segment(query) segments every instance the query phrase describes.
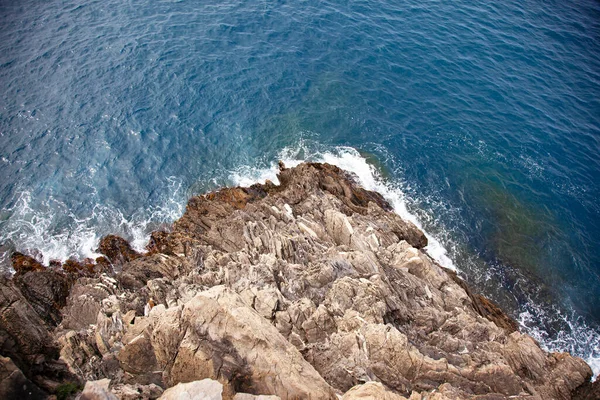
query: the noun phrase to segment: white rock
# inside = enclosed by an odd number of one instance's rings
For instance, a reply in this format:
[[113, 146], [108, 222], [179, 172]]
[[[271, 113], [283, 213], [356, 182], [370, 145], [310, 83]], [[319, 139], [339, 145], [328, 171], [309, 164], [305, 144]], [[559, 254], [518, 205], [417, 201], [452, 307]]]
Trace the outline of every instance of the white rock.
[[282, 399], [278, 396], [272, 395], [254, 395], [246, 393], [237, 393], [233, 398], [233, 400], [280, 400]]
[[180, 383], [175, 386], [167, 389], [158, 400], [222, 400], [223, 385], [217, 381], [210, 379], [203, 379], [203, 380], [186, 383]]
[[84, 389], [81, 394], [79, 398], [81, 400], [118, 400], [116, 396], [110, 392], [109, 387], [111, 379], [103, 379], [95, 381], [90, 381], [86, 382]]

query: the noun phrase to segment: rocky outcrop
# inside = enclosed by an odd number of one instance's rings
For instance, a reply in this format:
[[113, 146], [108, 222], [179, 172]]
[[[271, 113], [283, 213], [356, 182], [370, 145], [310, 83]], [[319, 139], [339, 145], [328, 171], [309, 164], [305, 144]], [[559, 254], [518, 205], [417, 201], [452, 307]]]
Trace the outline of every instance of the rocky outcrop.
[[195, 399], [218, 400], [222, 400], [223, 385], [217, 381], [210, 379], [202, 379], [204, 380], [185, 383], [179, 383], [165, 391], [159, 400], [191, 400]]
[[[10, 359], [10, 363], [5, 365], [13, 364], [30, 380], [37, 386], [47, 391], [53, 392], [60, 383], [68, 380], [77, 381], [76, 375], [72, 373], [64, 362], [58, 358], [60, 349], [55, 337], [52, 333], [53, 325], [45, 320], [44, 307], [36, 307], [37, 301], [30, 302], [19, 289], [19, 285], [14, 285], [18, 277], [13, 281], [0, 278], [0, 337], [0, 355]], [[42, 272], [40, 276], [41, 282], [45, 281], [46, 275]], [[32, 282], [32, 287], [41, 287]], [[4, 378], [0, 385], [6, 385]], [[10, 371], [13, 366], [7, 367]], [[6, 376], [15, 376], [12, 373]], [[27, 294], [27, 290], [22, 290]]]
[[[399, 217], [379, 194], [359, 188], [348, 173], [328, 164], [303, 164], [292, 169], [281, 166], [278, 186], [270, 182], [246, 188], [230, 188], [190, 199], [185, 213], [168, 232], [153, 232], [147, 254], [136, 253], [125, 240], [114, 236], [105, 237], [98, 248], [106, 257], [45, 267], [22, 255], [12, 258], [19, 263], [15, 279], [0, 281], [0, 348], [25, 378], [46, 392], [53, 392], [60, 383], [89, 381], [83, 394], [130, 399], [181, 398], [202, 392], [211, 398], [236, 399], [472, 399], [566, 399], [593, 395], [596, 385], [590, 382], [591, 370], [584, 361], [565, 353], [547, 353], [530, 337], [519, 332], [516, 323], [491, 301], [473, 292], [454, 272], [440, 267], [423, 250], [428, 240], [418, 228]], [[5, 373], [2, 383], [11, 384]]]

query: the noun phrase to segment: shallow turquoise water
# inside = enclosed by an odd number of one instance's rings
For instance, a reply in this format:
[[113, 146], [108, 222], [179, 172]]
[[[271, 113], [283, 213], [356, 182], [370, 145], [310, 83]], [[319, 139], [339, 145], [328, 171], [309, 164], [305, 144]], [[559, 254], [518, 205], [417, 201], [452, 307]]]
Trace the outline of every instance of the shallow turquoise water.
[[475, 287], [503, 305], [531, 333], [551, 348], [570, 350], [596, 363], [600, 353], [600, 254], [600, 5], [593, 0], [480, 4], [463, 1], [262, 2], [118, 1], [0, 2], [0, 260], [7, 269], [6, 255], [14, 249], [34, 251], [43, 259], [91, 256], [101, 234], [120, 233], [142, 247], [149, 231], [180, 216], [188, 196], [228, 184], [245, 183], [272, 174], [275, 160], [315, 159], [336, 162], [361, 174], [363, 182], [387, 193], [399, 210], [414, 219], [440, 244], [429, 249], [442, 261], [455, 266]]

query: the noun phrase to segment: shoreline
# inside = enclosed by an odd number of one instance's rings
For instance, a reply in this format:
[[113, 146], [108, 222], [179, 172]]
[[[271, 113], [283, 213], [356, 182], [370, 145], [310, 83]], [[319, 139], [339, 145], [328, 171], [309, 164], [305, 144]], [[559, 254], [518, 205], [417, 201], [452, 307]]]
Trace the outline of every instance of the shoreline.
[[[19, 309], [44, 337], [36, 337], [42, 346], [32, 353], [12, 332], [18, 332], [18, 322], [4, 320], [1, 327], [14, 342], [13, 361], [37, 387], [49, 392], [59, 386], [47, 369], [50, 362], [60, 364], [62, 382], [111, 378], [111, 390], [124, 391], [127, 384], [160, 391], [178, 382], [211, 378], [224, 384], [224, 396], [233, 398], [239, 386], [255, 394], [284, 394], [291, 388], [299, 393], [348, 394], [351, 388], [372, 380], [382, 383], [382, 389], [398, 396], [425, 395], [433, 390], [459, 396], [474, 393], [514, 396], [521, 393], [548, 398], [591, 388], [591, 368], [582, 360], [563, 353], [545, 353], [531, 337], [518, 333], [518, 324], [485, 297], [473, 293], [455, 273], [440, 266], [422, 251], [428, 240], [416, 226], [397, 215], [381, 194], [360, 188], [345, 171], [328, 164], [305, 163], [290, 169], [280, 163], [279, 186], [269, 181], [246, 188], [228, 188], [189, 199], [184, 215], [173, 224], [172, 232], [153, 232], [145, 254], [134, 251], [125, 240], [114, 236], [104, 237], [98, 250], [105, 256], [79, 262], [52, 263], [47, 268], [26, 255], [12, 256], [16, 275], [0, 284], [13, 295], [4, 307], [23, 306]], [[268, 383], [257, 370], [266, 366], [250, 362], [252, 351], [239, 335], [221, 332], [208, 321], [192, 338], [174, 328], [165, 333], [159, 328], [169, 321], [191, 328], [187, 315], [201, 318], [202, 311], [191, 306], [196, 301], [219, 308], [233, 324], [240, 323], [236, 309], [249, 319], [245, 323], [265, 329], [289, 353], [302, 355], [287, 361], [314, 372], [315, 387], [297, 386], [301, 375], [279, 374], [280, 384]], [[177, 358], [198, 335], [208, 335], [214, 343], [204, 350], [213, 365], [219, 359], [222, 367], [212, 369], [192, 354], [183, 361], [197, 365], [201, 373], [192, 376], [177, 368]], [[386, 347], [380, 340], [391, 335], [407, 349], [395, 358], [383, 352], [374, 364], [371, 351]], [[350, 337], [363, 337], [367, 352], [344, 345]], [[163, 371], [158, 375], [134, 359], [149, 351], [155, 357], [143, 362]], [[283, 355], [268, 346], [264, 350], [276, 362], [283, 362]], [[568, 376], [564, 382], [548, 385], [547, 378], [556, 374]], [[400, 359], [404, 356], [421, 364], [417, 372]], [[55, 356], [36, 364], [27, 360], [47, 353]], [[156, 312], [144, 313], [145, 305], [156, 302]], [[57, 284], [41, 288], [40, 276]], [[221, 343], [230, 343], [235, 349], [235, 357]], [[236, 373], [220, 372], [225, 364]], [[237, 382], [239, 375], [253, 384]], [[499, 376], [507, 386], [493, 383]], [[34, 379], [30, 372], [41, 373], [42, 378]], [[154, 340], [163, 333], [168, 341]], [[91, 348], [83, 351], [80, 344], [85, 343]], [[487, 367], [477, 366], [485, 358]]]

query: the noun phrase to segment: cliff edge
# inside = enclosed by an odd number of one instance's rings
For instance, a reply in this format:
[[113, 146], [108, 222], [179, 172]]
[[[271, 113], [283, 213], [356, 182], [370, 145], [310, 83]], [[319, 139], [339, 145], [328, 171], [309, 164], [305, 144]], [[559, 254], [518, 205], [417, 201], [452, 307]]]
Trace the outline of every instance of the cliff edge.
[[491, 301], [472, 292], [456, 274], [439, 266], [422, 250], [428, 241], [420, 230], [394, 213], [380, 194], [361, 189], [346, 172], [332, 165], [306, 163], [290, 169], [280, 164], [279, 186], [269, 182], [247, 188], [229, 188], [190, 199], [184, 215], [174, 223], [171, 232], [154, 232], [145, 254], [136, 253], [125, 240], [115, 236], [103, 237], [98, 251], [106, 256], [94, 260], [54, 262], [46, 266], [23, 254], [13, 254], [14, 277], [0, 280], [0, 398], [74, 397], [86, 384], [80, 399], [196, 398], [223, 399], [503, 399], [597, 399], [599, 386], [590, 382], [592, 371], [584, 361], [565, 353], [546, 353]]

